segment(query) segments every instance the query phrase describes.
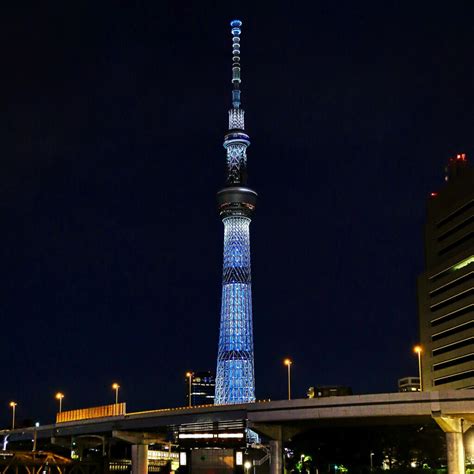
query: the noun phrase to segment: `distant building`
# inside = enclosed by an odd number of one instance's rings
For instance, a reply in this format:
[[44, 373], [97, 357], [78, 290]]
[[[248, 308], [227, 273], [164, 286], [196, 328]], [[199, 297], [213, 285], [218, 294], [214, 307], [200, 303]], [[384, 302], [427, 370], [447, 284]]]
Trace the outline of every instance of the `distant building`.
[[425, 230], [425, 252], [426, 270], [418, 279], [418, 291], [420, 338], [422, 350], [422, 390], [470, 389], [474, 388], [474, 287], [473, 283], [474, 267], [474, 168], [470, 167], [465, 154], [459, 154], [450, 159], [447, 167], [446, 184], [439, 192], [433, 192], [428, 200]]
[[191, 377], [186, 377], [186, 405], [189, 405], [189, 379], [191, 378], [191, 406], [214, 404], [215, 388], [215, 374], [209, 371], [203, 371], [201, 372], [196, 372], [191, 374]]
[[419, 377], [405, 377], [398, 380], [398, 391], [401, 392], [419, 392], [420, 390], [420, 381]]
[[317, 386], [313, 387], [309, 387], [307, 391], [307, 398], [318, 398], [336, 396], [344, 396], [353, 394], [351, 387], [343, 386]]

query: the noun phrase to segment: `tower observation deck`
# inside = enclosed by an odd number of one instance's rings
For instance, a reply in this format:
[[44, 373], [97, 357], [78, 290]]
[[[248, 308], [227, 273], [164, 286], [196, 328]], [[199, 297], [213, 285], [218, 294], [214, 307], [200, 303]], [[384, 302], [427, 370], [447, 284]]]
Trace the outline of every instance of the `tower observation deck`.
[[232, 107], [229, 111], [229, 129], [224, 138], [224, 146], [227, 156], [227, 177], [225, 187], [217, 193], [218, 209], [224, 225], [224, 251], [221, 312], [215, 392], [215, 404], [230, 404], [255, 402], [254, 354], [253, 341], [251, 283], [250, 244], [249, 229], [252, 215], [255, 208], [257, 195], [255, 191], [247, 187], [247, 148], [250, 144], [249, 136], [245, 132], [244, 111], [241, 107], [241, 93], [240, 38], [242, 22], [234, 19], [230, 24], [232, 36]]

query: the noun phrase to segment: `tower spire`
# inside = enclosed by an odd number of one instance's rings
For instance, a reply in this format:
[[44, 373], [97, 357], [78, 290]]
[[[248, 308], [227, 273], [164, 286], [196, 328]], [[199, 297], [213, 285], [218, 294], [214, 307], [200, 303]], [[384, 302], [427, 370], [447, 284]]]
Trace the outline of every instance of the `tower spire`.
[[215, 404], [226, 404], [255, 402], [255, 386], [252, 311], [250, 251], [250, 225], [257, 198], [257, 193], [246, 186], [247, 148], [250, 144], [250, 138], [244, 131], [244, 111], [241, 107], [240, 96], [240, 38], [242, 21], [234, 19], [231, 23], [233, 61], [232, 70], [232, 107], [229, 111], [229, 129], [224, 139], [224, 146], [227, 156], [227, 173], [226, 186], [217, 193], [218, 209], [224, 225], [224, 252], [221, 313], [216, 378]]
[[248, 135], [244, 133], [245, 126], [244, 117], [244, 111], [241, 107], [241, 93], [240, 89], [241, 79], [240, 52], [240, 39], [242, 22], [239, 20], [234, 20], [230, 22], [232, 38], [232, 82], [233, 86], [232, 93], [232, 108], [228, 111], [229, 119], [229, 131], [225, 137], [224, 146], [227, 151], [227, 185], [245, 184], [247, 179], [246, 170], [247, 161], [246, 150], [250, 144], [250, 140]]
[[238, 109], [240, 106], [240, 86], [241, 78], [240, 73], [241, 69], [240, 62], [240, 38], [242, 22], [239, 20], [233, 20], [230, 24], [232, 28], [231, 30], [232, 36], [232, 62], [233, 60], [232, 69], [232, 81], [233, 85], [232, 96], [232, 102], [233, 108]]

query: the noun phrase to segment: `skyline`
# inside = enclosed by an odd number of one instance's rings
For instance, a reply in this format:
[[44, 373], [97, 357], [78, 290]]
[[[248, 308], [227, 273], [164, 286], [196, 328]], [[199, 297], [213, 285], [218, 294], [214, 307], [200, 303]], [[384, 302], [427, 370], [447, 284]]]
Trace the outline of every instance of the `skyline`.
[[18, 402], [17, 421], [24, 416], [52, 418], [57, 390], [65, 393], [64, 410], [113, 401], [112, 382], [117, 381], [130, 409], [170, 407], [177, 398], [183, 401], [185, 371], [214, 369], [218, 336], [220, 275], [222, 267], [222, 225], [216, 217], [214, 192], [224, 180], [225, 152], [221, 147], [229, 100], [228, 22], [236, 15], [245, 23], [244, 107], [248, 112], [247, 130], [252, 137], [250, 184], [258, 190], [260, 199], [251, 239], [254, 295], [254, 325], [257, 398], [286, 398], [285, 357], [292, 357], [293, 395], [303, 397], [307, 386], [338, 383], [352, 386], [354, 393], [396, 390], [397, 378], [417, 374], [417, 362], [411, 350], [418, 337], [416, 278], [423, 270], [423, 226], [426, 198], [443, 186], [443, 170], [450, 156], [464, 151], [472, 161], [472, 83], [470, 6], [425, 10], [420, 6], [326, 6], [300, 12], [277, 2], [271, 11], [243, 5], [240, 13], [221, 6], [213, 9], [162, 6], [59, 8], [9, 9], [7, 34], [10, 46], [6, 56], [7, 100], [2, 145], [1, 193], [4, 296], [2, 307], [4, 374], [0, 395], [0, 422], [9, 423], [8, 401]]

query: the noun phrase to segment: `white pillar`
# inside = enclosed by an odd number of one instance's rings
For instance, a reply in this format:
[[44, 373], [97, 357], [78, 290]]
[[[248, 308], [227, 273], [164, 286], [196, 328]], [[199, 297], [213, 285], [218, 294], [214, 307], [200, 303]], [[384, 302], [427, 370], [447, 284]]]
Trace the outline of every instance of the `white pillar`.
[[282, 474], [282, 440], [270, 440], [270, 474]]
[[145, 444], [136, 444], [132, 446], [132, 474], [148, 474], [148, 446]]
[[448, 470], [448, 474], [465, 474], [465, 459], [463, 439], [463, 433], [468, 430], [472, 423], [459, 417], [451, 416], [435, 416], [434, 419], [446, 434]]
[[463, 440], [463, 432], [446, 432], [447, 455], [448, 467], [448, 474], [465, 474], [465, 460]]

